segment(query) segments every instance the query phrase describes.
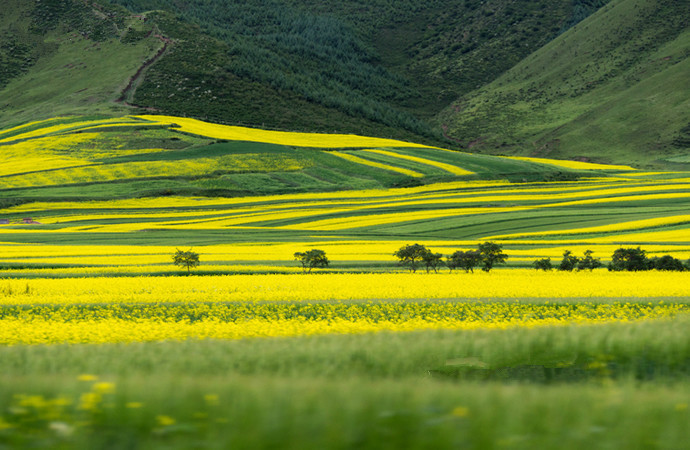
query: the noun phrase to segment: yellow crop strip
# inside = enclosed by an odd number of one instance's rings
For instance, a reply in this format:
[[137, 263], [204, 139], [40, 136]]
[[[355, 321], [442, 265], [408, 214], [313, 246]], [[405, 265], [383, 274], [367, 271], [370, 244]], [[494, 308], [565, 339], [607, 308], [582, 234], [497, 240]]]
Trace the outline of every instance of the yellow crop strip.
[[[97, 120], [67, 123], [63, 123], [45, 127], [30, 131], [17, 135], [0, 139], [0, 144], [13, 141], [39, 137], [60, 132], [68, 131], [69, 132], [85, 127], [93, 128], [93, 126], [120, 123], [130, 124], [134, 123], [126, 119], [116, 118]], [[32, 124], [26, 124], [27, 127]], [[6, 132], [12, 130], [5, 130]]]
[[401, 159], [416, 162], [430, 166], [436, 167], [454, 175], [462, 176], [475, 174], [474, 173], [453, 165], [415, 156], [407, 155], [385, 150], [371, 149], [367, 149], [366, 152], [370, 152]]
[[627, 171], [634, 171], [638, 169], [632, 167], [623, 165], [612, 165], [591, 163], [578, 161], [562, 160], [558, 160], [543, 158], [509, 156], [510, 159], [518, 160], [543, 164], [547, 164], [570, 169], [581, 170], [604, 170]]
[[526, 210], [526, 207], [507, 207], [505, 208], [483, 208], [431, 209], [420, 211], [412, 211], [385, 213], [375, 213], [360, 215], [349, 215], [345, 217], [318, 220], [310, 222], [304, 222], [293, 225], [287, 225], [280, 228], [285, 229], [293, 229], [321, 231], [339, 231], [372, 226], [417, 221], [430, 220], [435, 219], [480, 214], [500, 213], [502, 212]]
[[166, 320], [139, 320], [135, 317], [122, 319], [116, 318], [60, 321], [36, 319], [29, 320], [25, 318], [0, 320], [0, 345], [72, 343], [97, 344], [199, 339], [235, 339], [300, 336], [332, 334], [357, 334], [377, 332], [405, 332], [434, 329], [472, 330], [477, 329], [504, 329], [518, 326], [523, 327], [551, 326], [616, 322], [644, 319], [660, 319], [673, 317], [679, 313], [687, 313], [686, 309], [676, 310], [668, 308], [655, 314], [626, 316], [619, 314], [597, 317], [585, 314], [578, 316], [569, 315], [562, 318], [536, 318], [532, 315], [504, 319], [496, 321], [478, 320], [466, 320], [417, 318], [398, 321], [362, 318], [348, 319], [329, 318], [324, 320], [287, 319], [267, 320], [249, 318], [240, 322], [229, 322], [211, 319], [193, 322]]
[[419, 178], [425, 176], [421, 173], [411, 170], [407, 169], [389, 165], [368, 160], [351, 154], [335, 151], [333, 151], [328, 153], [351, 162], [364, 165], [381, 169], [395, 172], [410, 176]]
[[76, 135], [57, 136], [46, 138], [41, 138], [0, 146], [0, 176], [8, 176], [14, 174], [51, 170], [77, 166], [89, 165], [94, 164], [90, 161], [73, 157], [66, 151], [74, 146], [91, 140], [95, 136], [91, 134], [80, 134]]
[[192, 302], [299, 301], [400, 299], [452, 299], [579, 298], [600, 297], [619, 298], [690, 297], [690, 272], [660, 272], [654, 271], [633, 273], [599, 270], [592, 272], [538, 272], [532, 269], [503, 269], [490, 272], [429, 274], [388, 273], [350, 274], [326, 273], [312, 276], [300, 274], [211, 276], [203, 277], [148, 277], [3, 280], [0, 284], [0, 304], [55, 305], [63, 304]]
[[[93, 182], [126, 179], [146, 178], [154, 176], [196, 176], [222, 170], [229, 172], [247, 172], [294, 171], [304, 168], [304, 164], [297, 160], [281, 156], [258, 154], [243, 154], [241, 155], [229, 155], [217, 158], [201, 158], [178, 161], [146, 161], [111, 164], [95, 164], [84, 162], [88, 167], [65, 168], [49, 172], [40, 172], [29, 177], [24, 175], [8, 176], [0, 179], [0, 184], [3, 188], [67, 184], [81, 182]], [[65, 163], [59, 159], [56, 164], [69, 164], [69, 160]], [[78, 165], [75, 161], [70, 165]]]
[[[666, 318], [690, 313], [690, 305], [682, 302], [644, 302], [643, 297], [687, 297], [690, 293], [687, 273], [611, 273], [604, 271], [588, 273], [545, 273], [521, 270], [508, 270], [489, 273], [444, 275], [404, 274], [321, 274], [317, 283], [309, 275], [250, 275], [168, 278], [145, 277], [11, 280], [3, 281], [0, 291], [0, 344], [95, 343], [198, 339], [232, 339], [338, 333], [398, 332], [428, 329], [459, 329], [524, 327]], [[622, 300], [605, 303], [582, 300], [560, 303], [558, 299], [570, 297], [602, 297]], [[515, 301], [520, 297], [555, 299], [547, 302]], [[621, 299], [631, 294], [640, 299], [632, 302]]]
[[[0, 142], [4, 141], [3, 136], [23, 129], [32, 127], [41, 124], [46, 124], [60, 119], [50, 118], [52, 119], [48, 119], [37, 121], [27, 123], [7, 129], [0, 131]], [[68, 119], [72, 117], [63, 117], [62, 120]]]
[[265, 130], [234, 126], [222, 125], [204, 122], [195, 119], [158, 115], [140, 115], [135, 117], [158, 124], [177, 125], [179, 131], [210, 138], [240, 141], [260, 142], [298, 147], [329, 148], [397, 147], [430, 148], [424, 145], [388, 139], [341, 134], [301, 133]]
[[489, 239], [500, 239], [502, 240], [514, 238], [522, 238], [532, 236], [574, 235], [580, 234], [601, 233], [636, 230], [643, 228], [648, 228], [690, 223], [690, 215], [677, 215], [673, 216], [616, 223], [599, 226], [560, 230], [520, 233], [515, 233], [491, 236]]
[[[456, 198], [465, 202], [474, 201], [483, 202], [524, 200], [575, 199], [588, 196], [616, 196], [622, 194], [638, 192], [647, 192], [652, 188], [648, 186], [609, 184], [611, 183], [579, 186], [561, 185], [555, 182], [556, 187], [545, 185], [541, 187], [520, 187], [505, 181], [470, 180], [464, 181], [431, 184], [412, 188], [378, 189], [350, 191], [278, 195], [255, 197], [217, 198], [185, 197], [169, 197], [153, 199], [134, 199], [78, 202], [30, 203], [2, 210], [6, 213], [27, 213], [54, 208], [75, 210], [86, 209], [126, 209], [218, 207], [242, 204], [270, 205], [275, 202], [301, 202], [300, 207], [309, 202], [321, 201], [325, 205], [329, 204], [356, 203], [364, 205], [380, 199], [394, 201]], [[690, 184], [655, 185], [654, 190], [673, 190], [690, 189]]]

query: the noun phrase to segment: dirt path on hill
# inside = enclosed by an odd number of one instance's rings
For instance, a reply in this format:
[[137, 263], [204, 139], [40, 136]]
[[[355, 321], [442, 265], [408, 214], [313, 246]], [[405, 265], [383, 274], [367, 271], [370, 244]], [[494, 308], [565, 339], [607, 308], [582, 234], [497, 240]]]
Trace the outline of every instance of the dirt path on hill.
[[153, 37], [157, 38], [163, 43], [163, 47], [158, 50], [155, 54], [144, 62], [130, 79], [129, 83], [122, 92], [120, 96], [114, 101], [128, 106], [135, 106], [127, 102], [127, 99], [132, 99], [137, 86], [139, 85], [143, 78], [144, 73], [147, 68], [153, 64], [160, 58], [161, 58], [172, 44], [172, 40], [159, 34], [153, 34]]

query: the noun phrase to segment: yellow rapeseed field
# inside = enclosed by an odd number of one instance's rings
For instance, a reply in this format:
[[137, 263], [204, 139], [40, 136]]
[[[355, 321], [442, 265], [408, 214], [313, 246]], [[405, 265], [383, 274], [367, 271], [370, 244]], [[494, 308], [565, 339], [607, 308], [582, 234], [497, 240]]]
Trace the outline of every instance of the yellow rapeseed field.
[[424, 176], [423, 174], [412, 170], [376, 162], [372, 161], [348, 153], [333, 151], [329, 153], [351, 162], [368, 166], [382, 169], [395, 172], [414, 177], [419, 178]]
[[366, 152], [370, 152], [401, 159], [420, 163], [438, 168], [455, 175], [463, 176], [466, 175], [472, 175], [472, 172], [453, 165], [415, 156], [406, 155], [387, 150], [373, 149], [367, 149]]
[[634, 171], [638, 169], [632, 167], [623, 165], [612, 165], [591, 163], [587, 162], [564, 160], [558, 160], [542, 158], [512, 156], [507, 158], [552, 165], [571, 169], [582, 170], [605, 170], [628, 171]]
[[129, 277], [122, 278], [18, 279], [0, 281], [0, 304], [66, 304], [187, 302], [364, 300], [387, 299], [446, 299], [585, 298], [598, 297], [621, 298], [690, 297], [690, 272], [661, 272], [653, 271], [636, 273], [599, 270], [591, 272], [539, 272], [529, 269], [505, 269], [471, 274], [460, 273], [418, 274], [402, 273], [374, 273], [352, 274], [326, 273], [315, 275], [290, 274], [213, 276], [207, 277]]
[[[149, 277], [11, 280], [0, 286], [0, 298], [5, 306], [0, 311], [0, 344], [94, 343], [197, 339], [230, 339], [339, 333], [396, 332], [431, 329], [459, 329], [524, 327], [668, 318], [690, 312], [690, 304], [679, 302], [644, 301], [644, 297], [687, 297], [690, 292], [687, 276], [675, 273], [622, 274], [602, 272], [571, 274], [549, 274], [512, 270], [470, 275], [369, 274], [272, 275], [154, 278]], [[607, 302], [585, 300], [558, 300], [567, 297], [593, 297], [604, 296], [615, 299]], [[520, 301], [518, 297], [543, 297], [539, 300]], [[638, 300], [625, 300], [632, 292]]]
[[195, 119], [158, 115], [140, 115], [135, 117], [155, 123], [177, 125], [179, 130], [188, 133], [211, 138], [220, 139], [269, 143], [298, 147], [333, 148], [397, 147], [428, 148], [428, 146], [396, 140], [341, 134], [302, 133], [275, 131], [215, 124], [204, 122]]

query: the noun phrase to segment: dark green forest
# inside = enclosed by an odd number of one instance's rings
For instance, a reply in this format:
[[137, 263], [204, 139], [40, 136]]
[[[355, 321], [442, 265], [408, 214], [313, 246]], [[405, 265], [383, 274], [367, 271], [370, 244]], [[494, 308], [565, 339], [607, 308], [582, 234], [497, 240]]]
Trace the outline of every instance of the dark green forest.
[[[179, 93], [172, 96], [159, 86], [172, 85], [184, 92], [193, 89], [198, 77], [216, 85], [210, 91], [237, 98], [237, 102], [222, 102], [199, 95], [194, 97], [194, 108], [205, 111], [208, 118], [218, 120], [221, 114], [214, 114], [218, 103], [223, 103], [220, 109], [233, 111], [246, 123], [285, 128], [328, 130], [337, 124], [349, 123], [370, 130], [372, 126], [406, 130], [414, 135], [429, 137], [435, 136], [426, 121], [459, 96], [494, 79], [521, 59], [594, 11], [604, 1], [463, 1], [433, 0], [428, 2], [410, 1], [342, 1], [335, 5], [310, 0], [290, 1], [261, 0], [248, 2], [207, 0], [180, 2], [165, 0], [115, 0], [134, 12], [161, 10], [172, 12], [179, 21], [157, 15], [156, 20], [166, 34], [180, 40], [166, 63], [157, 64], [137, 93], [135, 102], [179, 113]], [[283, 119], [281, 100], [275, 97], [288, 97], [289, 103], [298, 102], [305, 111], [306, 124], [289, 114]], [[221, 43], [191, 42], [183, 24], [194, 24], [208, 36], [218, 39]], [[260, 100], [252, 110], [247, 110], [243, 91]], [[319, 113], [343, 117], [332, 122], [318, 118]], [[322, 106], [310, 113], [305, 103]], [[277, 114], [270, 113], [270, 105], [275, 105]]]

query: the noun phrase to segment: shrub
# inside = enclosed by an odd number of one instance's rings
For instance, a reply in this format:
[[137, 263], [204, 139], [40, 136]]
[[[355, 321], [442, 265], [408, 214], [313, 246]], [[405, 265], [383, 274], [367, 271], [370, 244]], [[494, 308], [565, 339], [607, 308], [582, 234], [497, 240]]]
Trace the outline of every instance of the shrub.
[[678, 259], [674, 258], [670, 255], [663, 255], [662, 257], [658, 257], [652, 258], [651, 262], [651, 266], [656, 270], [669, 271], [683, 271], [686, 269], [682, 261]]
[[574, 256], [570, 250], [564, 250], [563, 257], [558, 267], [558, 270], [563, 271], [573, 271], [577, 267], [579, 260], [578, 258]]
[[539, 270], [548, 271], [552, 270], [553, 266], [550, 258], [546, 257], [548, 258], [539, 259], [534, 261], [533, 265], [536, 270]]

